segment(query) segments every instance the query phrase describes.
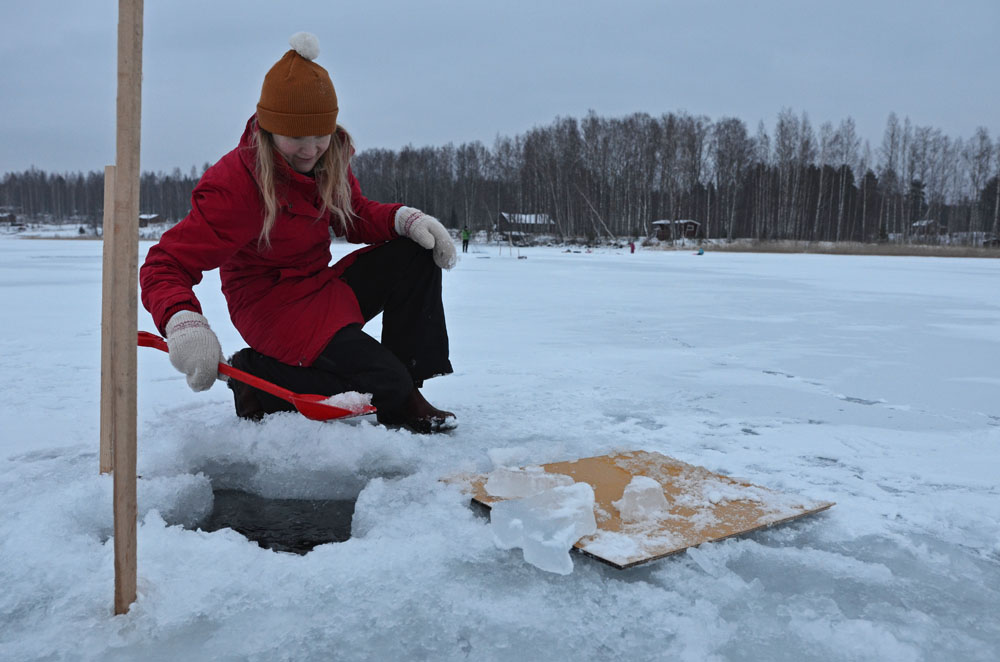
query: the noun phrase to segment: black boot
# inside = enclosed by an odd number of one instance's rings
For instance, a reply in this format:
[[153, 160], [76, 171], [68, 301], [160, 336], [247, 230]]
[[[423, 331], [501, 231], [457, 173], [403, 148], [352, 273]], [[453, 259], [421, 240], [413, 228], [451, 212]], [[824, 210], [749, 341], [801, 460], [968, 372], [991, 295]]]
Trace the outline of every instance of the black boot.
[[416, 433], [425, 434], [451, 431], [457, 427], [457, 419], [454, 413], [437, 409], [426, 400], [417, 388], [414, 388], [401, 408], [394, 411], [388, 411], [378, 410], [376, 417], [380, 424], [395, 427], [404, 427]]
[[[293, 405], [281, 399], [262, 391], [236, 379], [229, 377], [227, 384], [234, 396], [235, 413], [239, 418], [259, 422], [267, 414], [283, 411], [296, 411]], [[250, 348], [244, 348], [233, 355], [229, 360], [229, 364], [235, 368], [255, 376], [259, 376], [259, 370], [255, 370], [254, 364], [264, 357]]]

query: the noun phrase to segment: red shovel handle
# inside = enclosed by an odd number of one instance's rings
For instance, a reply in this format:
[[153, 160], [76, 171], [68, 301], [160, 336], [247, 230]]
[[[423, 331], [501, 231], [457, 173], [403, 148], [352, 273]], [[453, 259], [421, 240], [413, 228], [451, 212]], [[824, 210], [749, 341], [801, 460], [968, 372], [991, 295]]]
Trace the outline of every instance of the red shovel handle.
[[[286, 400], [290, 400], [294, 393], [277, 385], [220, 362], [218, 366], [219, 372]], [[164, 352], [169, 353], [168, 343], [161, 337], [145, 331], [138, 331], [138, 345], [155, 348]]]
[[[316, 420], [327, 420], [371, 413], [376, 409], [369, 405], [363, 411], [357, 412], [324, 403], [328, 396], [309, 394], [298, 394], [265, 380], [221, 362], [218, 365], [218, 371], [223, 374], [287, 401], [296, 406], [299, 411], [309, 418]], [[161, 337], [145, 331], [138, 331], [138, 346], [151, 347], [169, 353], [167, 342]]]

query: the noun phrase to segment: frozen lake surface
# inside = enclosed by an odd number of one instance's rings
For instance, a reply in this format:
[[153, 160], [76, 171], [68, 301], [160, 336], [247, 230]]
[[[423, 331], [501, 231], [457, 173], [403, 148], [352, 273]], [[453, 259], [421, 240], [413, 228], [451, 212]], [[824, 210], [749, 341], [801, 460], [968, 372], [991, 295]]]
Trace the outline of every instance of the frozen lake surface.
[[[139, 598], [128, 615], [113, 617], [111, 477], [98, 475], [101, 242], [0, 239], [0, 354], [2, 358], [0, 448], [0, 658], [15, 660], [343, 659], [510, 660], [996, 660], [1000, 638], [1000, 260], [626, 251], [565, 252], [555, 248], [520, 249], [525, 258], [476, 245], [443, 280], [455, 374], [426, 383], [428, 400], [459, 415], [460, 427], [449, 435], [417, 436], [362, 420], [323, 424], [288, 413], [257, 425], [235, 419], [230, 392], [221, 384], [196, 395], [160, 351], [138, 350]], [[635, 569], [621, 572], [576, 554], [571, 575], [548, 574], [494, 543], [489, 524], [443, 476], [494, 469], [491, 456], [513, 464], [537, 464], [634, 449], [654, 451], [756, 484], [838, 504], [822, 514], [748, 536], [708, 545]], [[351, 540], [318, 546], [305, 556], [264, 549], [231, 530], [198, 531], [213, 509], [213, 490], [238, 491], [270, 499], [355, 501]], [[215, 271], [196, 290], [228, 354], [244, 346], [230, 324]], [[138, 328], [155, 331], [142, 309]], [[334, 244], [335, 257], [352, 247]]]

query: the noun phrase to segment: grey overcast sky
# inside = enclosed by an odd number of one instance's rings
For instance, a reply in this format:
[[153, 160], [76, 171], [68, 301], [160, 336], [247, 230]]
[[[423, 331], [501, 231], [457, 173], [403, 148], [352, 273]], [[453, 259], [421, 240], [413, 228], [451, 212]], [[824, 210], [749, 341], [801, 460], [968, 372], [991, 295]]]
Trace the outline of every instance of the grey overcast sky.
[[[287, 49], [291, 33], [312, 31], [321, 41], [318, 62], [330, 71], [340, 100], [340, 122], [352, 132], [360, 149], [452, 144], [478, 140], [490, 147], [498, 134], [512, 136], [564, 116], [582, 117], [590, 110], [607, 117], [643, 112], [656, 116], [669, 111], [744, 119], [752, 133], [762, 119], [770, 132], [782, 107], [807, 113], [814, 127], [853, 116], [860, 134], [877, 148], [890, 111], [919, 125], [937, 127], [953, 138], [971, 136], [977, 126], [986, 126], [994, 139], [1000, 131], [1000, 0], [576, 0], [351, 0], [273, 0], [145, 0], [141, 166], [144, 171], [187, 170], [215, 160], [234, 147], [256, 103], [264, 73]], [[0, 0], [0, 173], [35, 167], [52, 172], [99, 170], [114, 161], [117, 2], [113, 0]]]

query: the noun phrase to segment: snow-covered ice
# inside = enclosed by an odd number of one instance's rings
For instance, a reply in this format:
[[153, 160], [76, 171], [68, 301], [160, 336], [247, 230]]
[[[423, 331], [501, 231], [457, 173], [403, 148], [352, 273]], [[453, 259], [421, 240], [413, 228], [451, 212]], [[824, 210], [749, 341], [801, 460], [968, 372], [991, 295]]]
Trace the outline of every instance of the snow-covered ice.
[[639, 522], [655, 520], [663, 515], [670, 508], [661, 484], [655, 480], [646, 476], [639, 475], [633, 477], [625, 488], [621, 499], [612, 503], [618, 509], [621, 519], [626, 522]]
[[[235, 420], [230, 392], [222, 385], [194, 394], [160, 351], [138, 349], [139, 599], [126, 616], [113, 616], [111, 477], [98, 475], [101, 242], [1, 239], [0, 244], [0, 504], [0, 659], [23, 660], [583, 659], [774, 660], [994, 660], [1000, 647], [1000, 296], [1000, 260], [890, 257], [619, 251], [568, 254], [557, 248], [521, 248], [525, 260], [476, 245], [443, 279], [455, 374], [426, 382], [427, 400], [461, 415], [462, 425], [449, 435], [421, 436], [382, 428], [365, 418], [322, 424], [289, 412], [256, 424]], [[490, 522], [470, 508], [468, 497], [443, 477], [633, 450], [654, 451], [786, 494], [838, 504], [817, 515], [621, 572], [578, 554], [570, 576], [543, 572], [494, 544]], [[232, 531], [193, 531], [212, 508], [212, 490], [237, 489], [270, 498], [356, 499], [352, 538], [299, 556], [265, 550]], [[244, 346], [228, 320], [216, 273], [209, 273], [196, 289], [228, 355]], [[141, 310], [139, 328], [155, 330]]]
[[573, 484], [553, 487], [526, 497], [497, 502], [492, 505], [490, 516], [493, 533], [499, 547], [503, 549], [522, 548], [525, 561], [545, 571], [565, 575], [571, 573], [574, 566], [569, 554], [570, 548], [581, 538], [595, 533], [597, 528], [594, 512], [594, 490], [589, 484], [578, 482]]

